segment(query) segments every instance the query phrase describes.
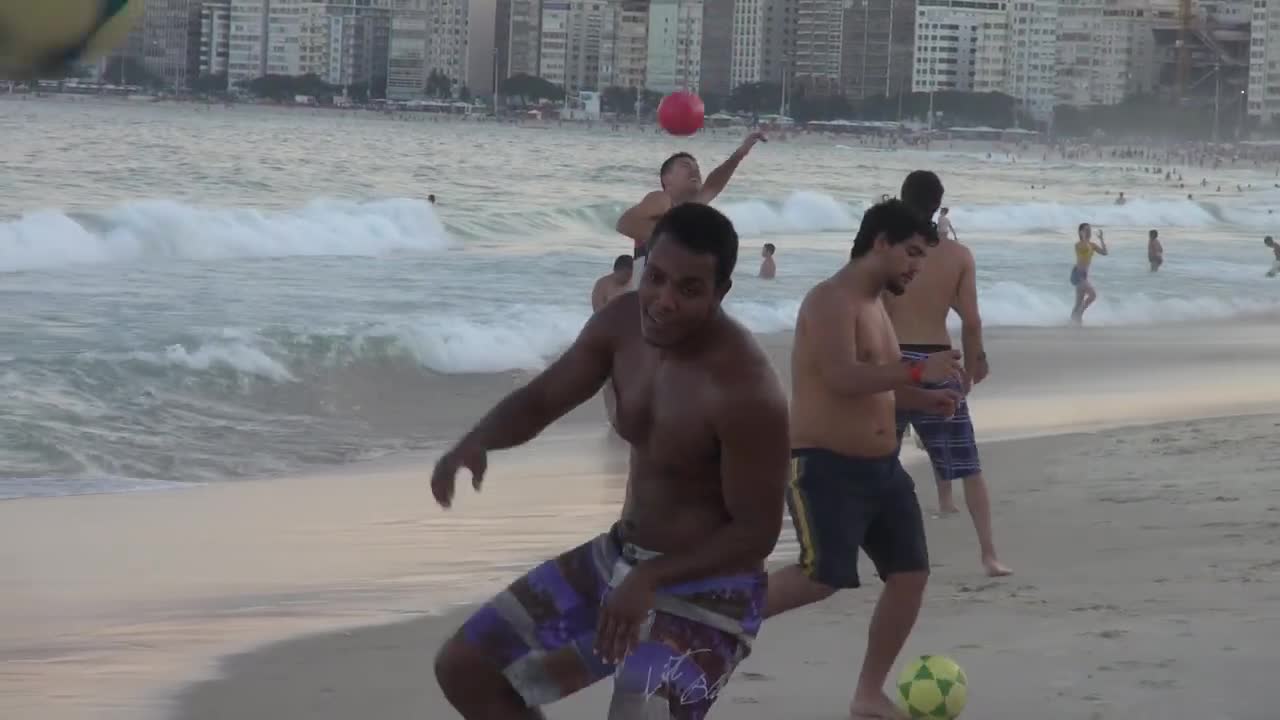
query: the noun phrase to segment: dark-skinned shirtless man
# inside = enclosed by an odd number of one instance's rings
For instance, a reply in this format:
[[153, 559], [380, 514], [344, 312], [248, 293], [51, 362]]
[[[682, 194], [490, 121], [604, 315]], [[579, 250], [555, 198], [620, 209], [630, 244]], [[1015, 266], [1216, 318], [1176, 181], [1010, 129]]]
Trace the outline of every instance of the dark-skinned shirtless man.
[[640, 202], [623, 213], [616, 224], [616, 231], [634, 241], [634, 255], [638, 267], [637, 280], [643, 273], [647, 244], [652, 236], [655, 224], [671, 207], [688, 202], [709, 204], [724, 190], [738, 167], [758, 141], [767, 141], [763, 132], [752, 132], [734, 152], [708, 175], [704, 183], [697, 160], [688, 152], [678, 152], [667, 158], [659, 168], [660, 190], [649, 192]]
[[[972, 252], [956, 240], [942, 237], [938, 246], [931, 250], [905, 294], [884, 298], [905, 358], [918, 359], [952, 347], [946, 320], [953, 309], [961, 319], [961, 336], [966, 376], [948, 387], [963, 394], [986, 378], [989, 368], [985, 352], [976, 286], [976, 267]], [[983, 473], [967, 401], [962, 398], [953, 414], [947, 417], [901, 408], [898, 413], [898, 428], [900, 435], [911, 425], [931, 460], [942, 515], [957, 513], [952, 486], [955, 481], [963, 479], [965, 503], [978, 536], [981, 562], [987, 576], [1008, 576], [1012, 571], [999, 560], [994, 544], [989, 494]], [[918, 170], [908, 174], [899, 192], [903, 202], [929, 220], [941, 205], [945, 189], [937, 175], [930, 171]]]
[[929, 223], [896, 199], [876, 204], [864, 214], [848, 264], [806, 294], [797, 319], [792, 358], [792, 473], [786, 499], [801, 549], [800, 563], [770, 574], [767, 617], [829, 597], [840, 589], [859, 587], [857, 552], [862, 547], [885, 583], [871, 619], [866, 653], [849, 711], [853, 719], [906, 719], [884, 692], [885, 681], [916, 620], [930, 569], [923, 521], [913, 482], [899, 462], [895, 417], [896, 406], [920, 408], [944, 415], [952, 412], [959, 395], [949, 390], [927, 390], [923, 383], [950, 378], [959, 372], [959, 353], [947, 351], [910, 364], [902, 360], [894, 330], [882, 302], [883, 292], [902, 293], [937, 237]]
[[452, 502], [457, 470], [467, 466], [477, 489], [486, 467], [486, 452], [524, 444], [612, 380], [617, 397], [617, 432], [632, 446], [627, 491], [620, 521], [604, 534], [533, 569], [477, 611], [437, 655], [436, 676], [448, 700], [466, 720], [511, 720], [543, 717], [537, 707], [561, 699], [604, 678], [615, 677], [609, 720], [702, 720], [739, 661], [747, 655], [763, 618], [767, 578], [762, 567], [780, 532], [788, 464], [788, 419], [785, 395], [766, 357], [749, 332], [721, 309], [737, 256], [738, 239], [730, 221], [709, 205], [687, 204], [672, 208], [655, 226], [650, 257], [638, 291], [621, 295], [592, 316], [572, 346], [533, 381], [504, 399], [438, 462], [432, 480], [433, 495], [446, 509]]

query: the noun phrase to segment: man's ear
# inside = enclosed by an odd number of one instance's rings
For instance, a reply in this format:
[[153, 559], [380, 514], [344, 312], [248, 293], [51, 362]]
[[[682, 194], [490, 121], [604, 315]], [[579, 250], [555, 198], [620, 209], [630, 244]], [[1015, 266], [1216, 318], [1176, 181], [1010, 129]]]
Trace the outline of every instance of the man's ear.
[[732, 287], [733, 283], [732, 279], [727, 279], [716, 288], [716, 295], [718, 300], [721, 300], [725, 297]]

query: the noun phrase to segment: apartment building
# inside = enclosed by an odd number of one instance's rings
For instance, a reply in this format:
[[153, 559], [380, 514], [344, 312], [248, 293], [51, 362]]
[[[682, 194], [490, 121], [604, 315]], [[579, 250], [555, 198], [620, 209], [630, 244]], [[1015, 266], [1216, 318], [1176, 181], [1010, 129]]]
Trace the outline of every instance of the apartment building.
[[646, 69], [648, 53], [649, 0], [610, 0], [604, 7], [601, 25], [599, 84], [601, 89], [612, 86], [635, 88], [644, 88], [646, 84]]
[[1007, 27], [1007, 4], [1005, 0], [920, 0], [916, 13], [912, 90], [916, 92], [949, 91], [973, 92], [978, 90], [980, 67], [983, 71], [983, 91], [990, 91], [992, 83], [997, 88], [1003, 88], [1003, 77], [995, 78], [1007, 52], [1007, 34], [1001, 31]]
[[704, 5], [702, 0], [652, 0], [650, 4], [648, 31], [648, 47], [646, 69], [646, 84], [648, 89], [664, 93], [682, 89], [700, 92]]

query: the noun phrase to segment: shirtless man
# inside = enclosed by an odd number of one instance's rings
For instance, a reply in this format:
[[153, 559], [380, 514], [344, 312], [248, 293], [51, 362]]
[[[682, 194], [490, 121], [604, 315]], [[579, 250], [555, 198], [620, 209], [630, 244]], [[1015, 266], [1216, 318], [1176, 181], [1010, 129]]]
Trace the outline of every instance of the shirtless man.
[[633, 273], [633, 260], [631, 256], [625, 255], [620, 255], [614, 260], [612, 272], [603, 276], [596, 281], [591, 292], [591, 301], [593, 313], [599, 311], [614, 298], [630, 289]]
[[[591, 299], [593, 313], [598, 312], [617, 296], [629, 291], [633, 273], [633, 258], [628, 255], [619, 255], [614, 262], [612, 272], [598, 279], [592, 288]], [[602, 391], [606, 411], [610, 426], [616, 429], [616, 397], [611, 380], [607, 381]]]
[[[944, 386], [962, 395], [954, 413], [948, 417], [904, 409], [897, 413], [897, 427], [900, 437], [909, 425], [930, 457], [938, 492], [941, 515], [957, 513], [951, 483], [963, 477], [965, 502], [978, 535], [982, 564], [989, 577], [1009, 575], [1011, 570], [999, 561], [994, 545], [988, 489], [982, 471], [968, 407], [963, 395], [987, 377], [989, 369], [983, 345], [982, 326], [977, 297], [975, 260], [968, 248], [953, 240], [940, 238], [940, 243], [921, 264], [920, 271], [905, 294], [884, 299], [905, 359], [919, 359], [952, 348], [946, 324], [949, 312], [954, 309], [962, 321], [961, 337], [965, 367], [964, 379]], [[944, 189], [937, 175], [929, 171], [914, 171], [907, 176], [899, 192], [903, 202], [927, 220], [931, 218], [942, 202]]]
[[786, 499], [801, 548], [799, 563], [770, 574], [766, 618], [829, 597], [841, 588], [858, 588], [857, 553], [859, 546], [869, 555], [885, 585], [871, 620], [867, 650], [850, 709], [853, 719], [906, 719], [882, 690], [885, 681], [916, 620], [930, 570], [923, 521], [912, 480], [899, 463], [895, 419], [896, 403], [946, 416], [959, 398], [952, 390], [924, 390], [923, 383], [944, 381], [960, 372], [959, 352], [939, 352], [922, 361], [902, 362], [896, 336], [881, 299], [883, 292], [901, 293], [918, 269], [930, 243], [938, 242], [927, 222], [897, 199], [874, 205], [863, 216], [848, 265], [807, 293], [797, 319], [792, 358], [792, 475]]
[[776, 246], [772, 243], [765, 243], [762, 248], [762, 260], [758, 275], [762, 279], [775, 279], [776, 275], [776, 263], [774, 256], [776, 252]]
[[452, 504], [457, 470], [467, 467], [478, 490], [487, 466], [486, 452], [521, 445], [596, 392], [611, 377], [618, 392], [618, 431], [631, 446], [629, 479], [620, 521], [605, 533], [530, 571], [477, 611], [439, 652], [434, 670], [447, 699], [466, 720], [541, 719], [539, 708], [613, 675], [615, 679], [609, 720], [702, 720], [739, 661], [746, 656], [763, 618], [767, 578], [762, 567], [780, 532], [788, 464], [788, 416], [785, 396], [766, 356], [750, 333], [721, 309], [737, 257], [738, 239], [730, 220], [708, 205], [687, 204], [671, 209], [655, 226], [649, 261], [637, 293], [625, 293], [593, 316], [568, 350], [529, 384], [509, 395], [439, 460], [432, 478], [433, 495], [446, 509]]
[[1280, 245], [1275, 242], [1271, 236], [1264, 237], [1264, 245], [1271, 249], [1274, 255], [1274, 262], [1270, 270], [1266, 273], [1266, 277], [1276, 277], [1280, 272]]
[[640, 202], [623, 213], [617, 222], [616, 231], [634, 240], [634, 256], [640, 263], [640, 272], [636, 276], [642, 275], [647, 249], [656, 222], [673, 206], [688, 202], [709, 204], [724, 190], [738, 167], [758, 141], [767, 141], [763, 132], [751, 132], [728, 159], [709, 174], [704, 183], [697, 160], [688, 152], [677, 152], [663, 162], [659, 170], [661, 189], [648, 193]]
[[1158, 236], [1158, 231], [1155, 229], [1150, 229], [1148, 235], [1148, 257], [1151, 273], [1157, 272], [1163, 263], [1163, 248]]

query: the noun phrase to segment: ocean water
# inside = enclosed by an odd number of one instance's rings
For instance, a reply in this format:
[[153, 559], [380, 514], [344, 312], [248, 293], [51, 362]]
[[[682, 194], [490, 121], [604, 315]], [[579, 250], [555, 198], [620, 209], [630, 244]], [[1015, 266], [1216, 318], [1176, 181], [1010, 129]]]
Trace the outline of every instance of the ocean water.
[[[379, 456], [443, 440], [437, 417], [488, 376], [534, 371], [571, 341], [588, 314], [590, 285], [631, 242], [611, 231], [619, 212], [656, 185], [656, 167], [672, 150], [690, 149], [708, 171], [737, 145], [736, 131], [681, 141], [648, 132], [404, 120], [362, 113], [4, 98], [0, 110], [0, 498], [161, 488], [289, 472]], [[1274, 313], [1280, 309], [1280, 283], [1262, 278], [1270, 259], [1260, 236], [1277, 231], [1270, 210], [1280, 198], [1275, 167], [1182, 168], [1187, 190], [1123, 161], [1042, 159], [1039, 149], [1015, 157], [974, 147], [889, 151], [838, 139], [805, 138], [759, 144], [717, 204], [734, 220], [744, 242], [729, 308], [758, 333], [789, 330], [803, 292], [844, 260], [861, 211], [913, 169], [927, 167], [941, 173], [957, 231], [978, 257], [981, 307], [988, 327], [1065, 325], [1073, 295], [1067, 283], [1075, 224], [1087, 221], [1105, 229], [1113, 255], [1097, 260], [1092, 275], [1101, 294], [1087, 321], [1101, 325], [1140, 325]], [[1158, 276], [1146, 272], [1145, 237], [1159, 227], [1168, 260]], [[754, 279], [760, 244], [778, 245], [779, 281]], [[1124, 207], [1112, 204], [1117, 189], [1131, 198]]]

